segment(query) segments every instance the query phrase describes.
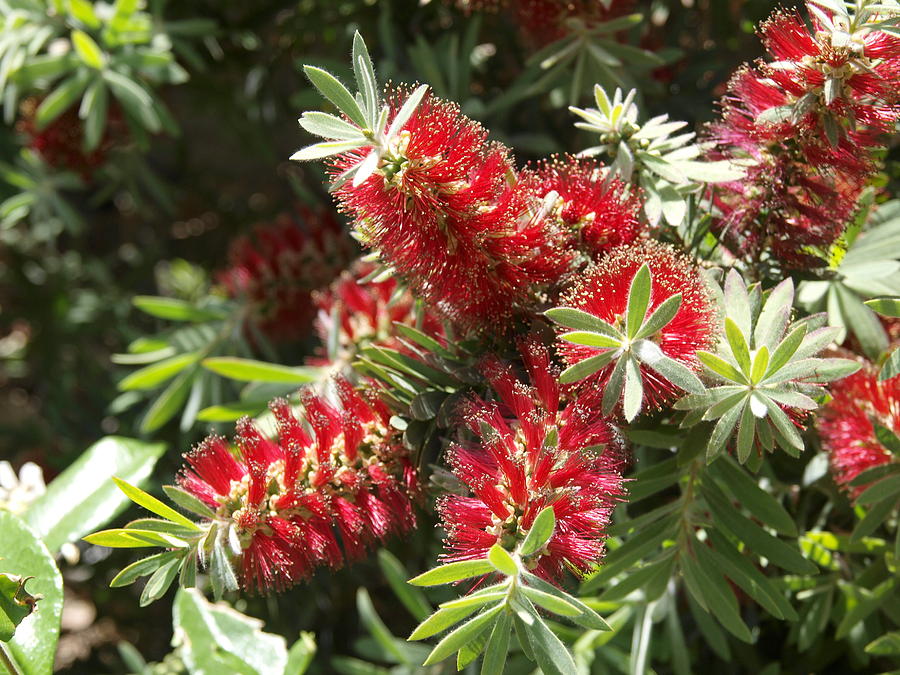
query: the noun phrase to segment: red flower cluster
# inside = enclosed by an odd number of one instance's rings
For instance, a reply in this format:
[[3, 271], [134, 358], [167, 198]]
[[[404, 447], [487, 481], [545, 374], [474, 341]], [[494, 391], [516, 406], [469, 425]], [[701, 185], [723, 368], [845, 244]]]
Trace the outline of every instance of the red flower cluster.
[[900, 376], [879, 382], [877, 378], [877, 368], [870, 364], [855, 373], [834, 383], [831, 387], [832, 400], [825, 406], [818, 420], [818, 428], [824, 447], [829, 455], [832, 472], [837, 483], [857, 495], [865, 486], [851, 488], [847, 485], [862, 472], [868, 469], [892, 461], [892, 455], [878, 440], [875, 433], [873, 422], [885, 427], [896, 433], [900, 433]]
[[[681, 293], [681, 304], [674, 318], [651, 339], [659, 346], [664, 355], [696, 371], [700, 370], [695, 351], [712, 348], [716, 335], [716, 308], [699, 268], [686, 257], [667, 245], [652, 240], [615, 249], [598, 263], [588, 269], [573, 287], [562, 296], [561, 305], [579, 309], [595, 316], [620, 329], [624, 324], [630, 286], [638, 270], [646, 263], [651, 273], [652, 285], [648, 314], [669, 298]], [[681, 393], [680, 389], [653, 370], [641, 364], [645, 407], [660, 408]], [[601, 353], [600, 348], [560, 341], [559, 349], [566, 362], [571, 365]], [[588, 380], [588, 386], [605, 386], [614, 367], [614, 362], [601, 369]]]
[[[555, 236], [535, 214], [538, 204], [532, 191], [537, 181], [528, 173], [518, 179], [511, 155], [502, 144], [488, 142], [485, 128], [464, 116], [457, 105], [426, 95], [395, 141], [382, 158], [377, 170], [357, 187], [347, 181], [335, 192], [342, 208], [355, 220], [357, 229], [366, 244], [378, 250], [417, 295], [466, 329], [507, 318], [519, 307], [527, 305], [538, 289], [559, 279], [568, 270], [572, 255], [556, 244]], [[335, 176], [361, 162], [368, 148], [340, 154], [331, 165]], [[394, 115], [398, 111], [406, 94], [399, 90], [387, 95]]]
[[[335, 360], [349, 363], [362, 345], [374, 344], [402, 350], [402, 345], [396, 337], [395, 322], [415, 327], [421, 319], [420, 329], [432, 337], [443, 336], [442, 325], [433, 314], [422, 307], [417, 308], [415, 300], [407, 290], [401, 290], [396, 280], [392, 278], [379, 281], [366, 280], [376, 270], [373, 264], [358, 260], [329, 286], [313, 293], [313, 300], [318, 312], [314, 325], [323, 345], [332, 344], [333, 334], [337, 332]], [[313, 359], [318, 366], [328, 363], [331, 359]]]
[[485, 371], [500, 403], [489, 403], [476, 398], [467, 414], [467, 423], [480, 442], [454, 444], [449, 451], [449, 461], [456, 476], [470, 489], [472, 496], [446, 495], [437, 505], [447, 534], [445, 562], [479, 559], [497, 542], [510, 551], [525, 537], [539, 511], [552, 505], [557, 523], [554, 534], [542, 550], [525, 562], [537, 575], [557, 583], [567, 569], [582, 576], [596, 567], [604, 552], [605, 530], [615, 504], [624, 498], [623, 480], [624, 456], [614, 428], [598, 413], [599, 401], [583, 398], [562, 407], [556, 371], [544, 346], [535, 341], [524, 343], [523, 358], [533, 385], [519, 381], [508, 366], [492, 360]]
[[316, 213], [300, 207], [295, 216], [282, 214], [272, 223], [256, 226], [252, 237], [243, 235], [232, 243], [229, 254], [230, 267], [218, 274], [218, 279], [230, 295], [247, 303], [251, 318], [263, 333], [275, 341], [301, 338], [308, 334], [315, 312], [311, 292], [328, 285], [352, 258], [354, 246], [333, 216], [325, 211]]
[[618, 178], [608, 183], [604, 179], [603, 168], [593, 160], [567, 157], [563, 159], [556, 158], [539, 166], [536, 173], [540, 182], [539, 195], [543, 195], [544, 212], [546, 218], [556, 217], [559, 221], [558, 227], [571, 238], [573, 247], [584, 251], [592, 257], [608, 252], [616, 247], [633, 242], [641, 231], [640, 217], [641, 202], [637, 191], [628, 189]]
[[345, 381], [337, 380], [340, 409], [307, 391], [302, 399], [311, 436], [283, 398], [269, 404], [276, 418], [280, 441], [267, 440], [247, 417], [238, 422], [235, 442], [242, 458], [236, 460], [223, 437], [211, 436], [184, 457], [190, 466], [179, 475], [179, 485], [216, 511], [216, 519], [240, 545], [236, 553], [243, 586], [251, 591], [281, 590], [310, 575], [318, 565], [337, 568], [364, 555], [367, 548], [394, 533], [403, 534], [415, 526], [412, 502], [417, 490], [417, 475], [397, 434], [389, 425], [390, 412], [377, 398], [364, 398]]
[[900, 116], [897, 93], [900, 88], [900, 39], [875, 28], [863, 27], [852, 33], [844, 18], [835, 15], [828, 27], [813, 13], [813, 29], [811, 33], [797, 11], [777, 10], [760, 28], [761, 37], [774, 62], [742, 67], [731, 80], [723, 104], [722, 120], [710, 128], [709, 137], [715, 144], [713, 159], [729, 159], [748, 165], [748, 177], [720, 187], [714, 201], [721, 215], [715, 224], [727, 245], [737, 254], [757, 257], [769, 248], [773, 256], [790, 266], [809, 266], [815, 262], [807, 247], [825, 247], [834, 242], [851, 216], [866, 180], [876, 167], [871, 153]]
[[87, 153], [84, 149], [84, 122], [78, 118], [77, 108], [73, 106], [68, 109], [42, 130], [38, 130], [35, 118], [35, 114], [40, 103], [37, 99], [32, 98], [24, 101], [20, 107], [21, 116], [16, 125], [17, 130], [26, 137], [26, 144], [40, 155], [46, 164], [54, 168], [71, 170], [77, 173], [85, 180], [90, 180], [94, 172], [105, 163], [109, 151], [117, 142], [121, 142], [126, 129], [118, 106], [110, 106], [104, 135], [97, 148]]

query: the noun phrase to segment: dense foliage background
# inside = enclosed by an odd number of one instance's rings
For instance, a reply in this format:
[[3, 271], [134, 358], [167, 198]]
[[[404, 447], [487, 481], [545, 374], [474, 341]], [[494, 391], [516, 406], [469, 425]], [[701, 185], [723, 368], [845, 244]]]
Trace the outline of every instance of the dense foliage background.
[[[381, 82], [425, 82], [515, 151], [518, 166], [554, 153], [576, 152], [589, 145], [589, 135], [574, 128], [568, 105], [593, 106], [593, 84], [637, 86], [643, 117], [665, 113], [698, 129], [717, 115], [717, 102], [736, 67], [763, 54], [754, 28], [773, 8], [766, 0], [654, 0], [634, 3], [643, 20], [617, 30], [614, 42], [632, 45], [617, 65], [545, 50], [541, 33], [524, 30], [509, 13], [467, 11], [446, 2], [336, 0], [140, 2], [91, 3], [84, 0], [0, 0], [0, 85], [5, 113], [0, 133], [0, 455], [17, 468], [27, 461], [41, 465], [48, 484], [101, 436], [113, 435], [167, 444], [144, 487], [155, 495], [181, 465], [181, 454], [211, 430], [230, 431], [243, 383], [202, 370], [161, 405], [158, 387], [124, 384], [141, 359], [127, 356], [129, 343], [173, 330], [171, 322], [135, 308], [135, 295], [205, 302], [211, 318], [230, 301], [225, 270], [236, 260], [232, 242], [260, 224], [293, 217], [306, 224], [335, 216], [321, 164], [289, 162], [290, 154], [311, 140], [296, 124], [300, 112], [319, 107], [319, 97], [301, 71], [307, 62], [346, 76], [354, 31], [365, 36]], [[421, 618], [418, 594], [397, 599], [398, 559], [411, 575], [430, 567], [440, 547], [425, 513], [417, 531], [379, 555], [339, 572], [321, 571], [313, 580], [274, 597], [240, 596], [233, 606], [293, 644], [302, 630], [315, 633], [316, 654], [312, 672], [371, 673], [400, 660], [397, 672], [417, 672], [422, 650], [392, 654], [383, 629], [404, 638]], [[54, 670], [66, 673], [133, 672], [172, 653], [172, 592], [148, 607], [139, 607], [140, 588], [109, 589], [109, 582], [126, 561], [120, 552], [81, 542], [59, 563], [65, 584], [65, 610]], [[760, 613], [758, 640], [753, 646], [728, 637], [720, 628], [699, 626], [684, 607], [683, 635], [660, 633], [653, 646], [655, 672], [685, 672], [723, 667], [730, 672], [839, 672], [890, 667], [842, 639], [827, 639], [829, 604], [806, 603], [792, 629]], [[276, 342], [240, 324], [225, 326], [205, 356], [239, 356], [300, 365], [313, 355], [318, 340], [310, 331]], [[595, 663], [596, 673], [626, 668], [632, 644], [631, 626], [612, 637]], [[852, 508], [826, 477], [796, 508], [818, 513], [827, 498], [845, 513], [846, 530], [852, 529]], [[325, 286], [359, 245], [336, 234], [335, 258], [306, 283]], [[821, 456], [809, 447], [801, 462], [783, 468], [810, 486], [823, 475]], [[92, 57], [115, 65], [100, 94], [93, 91]], [[889, 194], [897, 170], [892, 147], [877, 183]], [[52, 156], [53, 147], [77, 148], [88, 133], [95, 148], [74, 158]], [[243, 396], [245, 403], [286, 391], [297, 384], [292, 381]], [[206, 350], [210, 340], [201, 321], [198, 335], [181, 336]], [[50, 32], [44, 47], [29, 51], [35, 31]], [[177, 657], [166, 664], [143, 672], [180, 672]], [[53, 48], [72, 37], [76, 52]]]

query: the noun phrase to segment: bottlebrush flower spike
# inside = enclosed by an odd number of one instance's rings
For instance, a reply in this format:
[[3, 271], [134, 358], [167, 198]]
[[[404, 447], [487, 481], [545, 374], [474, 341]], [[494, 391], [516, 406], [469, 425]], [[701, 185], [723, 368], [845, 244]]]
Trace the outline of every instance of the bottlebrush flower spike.
[[211, 525], [220, 534], [207, 540], [228, 542], [232, 559], [239, 568], [242, 587], [254, 591], [282, 590], [311, 575], [317, 566], [337, 568], [364, 555], [367, 548], [393, 534], [407, 533], [415, 524], [412, 501], [417, 489], [416, 473], [398, 434], [388, 425], [389, 411], [375, 399], [366, 399], [343, 380], [336, 380], [340, 408], [306, 391], [303, 396], [306, 426], [294, 415], [285, 399], [277, 399], [269, 405], [277, 421], [279, 441], [268, 440], [247, 417], [238, 422], [235, 440], [241, 458], [234, 458], [225, 439], [212, 435], [185, 456], [188, 465], [177, 479], [181, 487], [215, 512]]
[[857, 372], [833, 384], [829, 388], [832, 398], [823, 408], [816, 424], [824, 447], [828, 455], [832, 473], [838, 485], [849, 491], [854, 498], [864, 491], [868, 484], [857, 485], [853, 482], [860, 474], [874, 467], [884, 465], [894, 460], [892, 449], [897, 447], [896, 435], [900, 430], [900, 378], [896, 377], [879, 382], [877, 368], [868, 362]]
[[562, 159], [556, 158], [537, 167], [534, 171], [540, 181], [539, 196], [543, 195], [544, 218], [558, 219], [558, 226], [574, 242], [574, 246], [584, 251], [592, 258], [622, 245], [632, 243], [641, 231], [639, 216], [642, 204], [637, 192], [629, 189], [621, 180], [606, 181], [603, 168], [593, 160], [567, 157]]
[[616, 249], [588, 270], [561, 299], [562, 306], [545, 312], [547, 316], [571, 332], [560, 331], [559, 351], [570, 366], [561, 376], [561, 382], [569, 383], [588, 378], [587, 388], [603, 388], [602, 409], [608, 415], [621, 399], [625, 420], [632, 421], [643, 408], [660, 408], [681, 390], [697, 393], [703, 392], [703, 385], [694, 373], [699, 367], [694, 352], [712, 346], [715, 336], [715, 308], [712, 297], [697, 267], [669, 246], [651, 241]]
[[682, 425], [687, 426], [703, 420], [718, 420], [707, 443], [707, 457], [710, 461], [722, 451], [737, 429], [737, 454], [740, 462], [747, 462], [753, 449], [773, 451], [776, 443], [791, 455], [798, 456], [805, 446], [800, 434], [803, 419], [819, 406], [815, 399], [825, 395], [823, 384], [855, 372], [860, 366], [854, 361], [837, 358], [815, 358], [816, 354], [833, 342], [841, 329], [824, 327], [824, 315], [816, 315], [792, 324], [790, 320], [794, 296], [793, 282], [789, 278], [770, 291], [765, 299], [757, 284], [748, 290], [739, 274], [731, 269], [726, 279], [724, 293], [725, 316], [723, 336], [717, 354], [698, 350], [697, 355], [710, 376], [719, 381], [719, 385], [698, 394], [690, 394], [677, 402], [674, 408], [692, 411]]
[[419, 324], [424, 332], [433, 337], [443, 336], [443, 326], [434, 314], [418, 304], [409, 291], [402, 288], [395, 278], [378, 279], [371, 276], [377, 271], [374, 264], [358, 260], [329, 286], [314, 293], [313, 297], [317, 312], [315, 327], [323, 345], [328, 349], [327, 359], [314, 358], [313, 365], [334, 364], [349, 364], [357, 355], [360, 349], [372, 344], [402, 350], [403, 346], [397, 336], [395, 324], [399, 323], [411, 326]]
[[252, 236], [242, 236], [231, 244], [229, 256], [231, 265], [216, 276], [229, 295], [246, 303], [249, 317], [267, 337], [279, 341], [299, 339], [308, 335], [315, 311], [311, 293], [328, 285], [352, 258], [354, 246], [334, 217], [327, 211], [314, 212], [300, 207], [294, 216], [282, 214], [274, 222], [256, 226]]
[[[487, 130], [463, 115], [458, 106], [426, 94], [421, 87], [411, 94], [400, 88], [389, 92], [379, 125], [391, 125], [382, 142], [378, 133], [366, 143], [321, 144], [323, 153], [298, 156], [301, 160], [334, 155], [331, 165], [335, 179], [333, 188], [342, 209], [354, 219], [358, 238], [378, 253], [415, 294], [464, 329], [478, 329], [487, 323], [510, 317], [518, 308], [529, 306], [537, 293], [567, 271], [573, 255], [559, 246], [538, 215], [540, 203], [533, 198], [534, 179], [518, 179], [509, 151], [500, 144], [487, 142]], [[333, 100], [343, 98], [336, 90], [320, 87]], [[307, 69], [317, 77], [324, 77], [320, 71]], [[305, 128], [315, 131], [316, 125], [304, 124]]]
[[524, 561], [528, 569], [544, 579], [558, 583], [566, 569], [582, 576], [596, 567], [603, 555], [606, 526], [613, 508], [625, 495], [621, 473], [625, 462], [616, 431], [600, 413], [590, 392], [563, 406], [555, 372], [545, 347], [532, 340], [523, 345], [523, 357], [533, 384], [529, 386], [515, 378], [510, 367], [495, 360], [486, 365], [486, 374], [499, 399], [499, 404], [475, 399], [465, 417], [470, 428], [479, 438], [479, 442], [453, 444], [448, 455], [454, 473], [471, 492], [471, 496], [448, 495], [440, 499], [438, 508], [446, 533], [444, 562], [483, 559], [495, 543], [512, 552], [527, 534], [540, 510], [552, 505], [556, 520], [555, 532], [545, 546]]

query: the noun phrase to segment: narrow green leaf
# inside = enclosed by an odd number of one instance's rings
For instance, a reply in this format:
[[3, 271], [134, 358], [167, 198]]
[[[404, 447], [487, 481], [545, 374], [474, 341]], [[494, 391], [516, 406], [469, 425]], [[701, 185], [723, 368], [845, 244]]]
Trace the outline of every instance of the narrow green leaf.
[[481, 607], [477, 604], [460, 607], [446, 608], [439, 609], [419, 624], [413, 631], [407, 640], [414, 641], [422, 640], [442, 632], [477, 611]]
[[744, 405], [739, 424], [737, 446], [738, 458], [740, 463], [743, 464], [748, 460], [754, 447], [754, 441], [756, 434], [756, 417], [752, 412], [751, 405]]
[[892, 631], [877, 638], [864, 647], [866, 653], [878, 656], [893, 656], [900, 655], [900, 631]]
[[148, 530], [118, 528], [100, 531], [83, 537], [84, 541], [96, 545], [111, 548], [133, 548], [150, 547], [183, 548], [188, 547], [188, 543], [182, 539], [165, 533]]
[[785, 535], [793, 537], [799, 536], [795, 522], [787, 511], [772, 494], [762, 488], [747, 471], [733, 463], [727, 456], [716, 462], [708, 469], [718, 481], [720, 486], [724, 492], [736, 498], [739, 503], [762, 522]]
[[880, 370], [878, 377], [878, 381], [884, 381], [892, 378], [900, 374], [900, 347], [892, 351]]
[[769, 352], [767, 347], [764, 345], [759, 348], [754, 358], [752, 369], [750, 376], [751, 381], [755, 384], [759, 383], [766, 374], [769, 362]]
[[399, 559], [386, 549], [379, 549], [378, 554], [378, 562], [383, 574], [397, 597], [414, 618], [421, 621], [428, 617], [433, 610], [422, 592], [417, 588], [411, 587], [406, 581], [409, 577], [408, 572]]
[[545, 609], [558, 615], [570, 617], [578, 616], [582, 613], [580, 608], [557, 596], [526, 586], [522, 586], [521, 590], [532, 602]]
[[223, 319], [227, 316], [224, 312], [198, 308], [187, 302], [179, 299], [154, 296], [135, 296], [132, 300], [132, 304], [138, 309], [146, 313], [159, 318], [175, 321], [204, 322], [219, 319]]
[[611, 349], [597, 355], [586, 358], [566, 368], [561, 374], [559, 380], [560, 384], [570, 384], [586, 378], [592, 375], [610, 363], [614, 358], [618, 358], [620, 351], [615, 349]]
[[621, 341], [615, 338], [600, 333], [581, 331], [575, 331], [566, 333], [559, 335], [560, 339], [576, 344], [590, 346], [600, 348], [621, 348]]
[[185, 368], [198, 360], [201, 355], [200, 350], [177, 355], [152, 364], [131, 373], [120, 381], [118, 387], [120, 391], [143, 390], [154, 389], [170, 379]]
[[310, 81], [323, 96], [330, 101], [342, 112], [360, 127], [364, 129], [369, 126], [365, 115], [354, 97], [340, 81], [328, 72], [318, 67], [306, 65], [304, 71]]
[[547, 506], [541, 510], [534, 520], [531, 527], [522, 543], [519, 545], [518, 552], [520, 556], [526, 557], [531, 555], [543, 547], [549, 540], [553, 534], [555, 526], [555, 514], [552, 506]]
[[121, 479], [114, 476], [112, 480], [125, 495], [129, 497], [132, 501], [150, 511], [166, 519], [184, 526], [190, 529], [197, 530], [201, 529], [195, 523], [151, 495]]
[[192, 386], [195, 369], [189, 369], [181, 372], [159, 395], [147, 411], [140, 424], [140, 430], [146, 434], [157, 430], [167, 422], [178, 412], [185, 401]]
[[77, 101], [88, 84], [89, 78], [73, 75], [65, 80], [42, 100], [35, 113], [35, 123], [39, 131], [43, 130]]
[[648, 316], [634, 337], [637, 339], [650, 339], [673, 320], [681, 306], [682, 298], [681, 293], [677, 293], [664, 301]]
[[631, 421], [639, 414], [643, 398], [643, 394], [642, 377], [639, 363], [635, 358], [629, 357], [625, 357], [625, 371], [624, 392], [623, 411], [626, 421]]
[[457, 651], [468, 642], [475, 639], [482, 631], [487, 629], [493, 624], [497, 617], [504, 609], [505, 605], [502, 603], [479, 614], [451, 632], [437, 644], [422, 666], [428, 666], [441, 661]]
[[746, 404], [736, 401], [732, 405], [719, 419], [712, 431], [706, 450], [706, 459], [708, 463], [720, 454], [729, 440]]
[[73, 30], [71, 35], [72, 43], [77, 54], [86, 65], [97, 70], [101, 69], [105, 64], [106, 58], [104, 53], [90, 35], [80, 30]]
[[378, 615], [367, 591], [363, 586], [357, 589], [356, 599], [357, 613], [365, 627], [380, 646], [399, 663], [409, 666], [414, 666], [407, 654], [397, 645], [404, 644], [399, 643]]
[[863, 506], [868, 506], [884, 499], [889, 499], [896, 500], [900, 495], [900, 475], [894, 475], [877, 482], [865, 489], [856, 499], [856, 504]]
[[894, 455], [900, 455], [900, 437], [892, 430], [877, 423], [873, 423], [873, 427], [875, 432], [876, 437], [881, 445]]
[[773, 350], [781, 340], [789, 320], [794, 296], [793, 279], [787, 278], [771, 290], [757, 320], [754, 332], [754, 347], [758, 348], [764, 345]]
[[778, 345], [771, 356], [765, 375], [767, 377], [775, 373], [790, 361], [799, 348], [806, 336], [807, 329], [807, 325], [804, 323], [793, 329]]
[[[718, 559], [714, 557], [706, 544], [695, 540], [694, 551], [697, 557], [696, 572], [700, 578], [699, 591], [703, 596], [709, 610], [722, 624], [727, 630], [744, 642], [753, 643], [753, 638], [751, 632], [742, 619], [736, 597], [721, 573]], [[690, 563], [691, 557], [687, 555], [681, 557], [682, 563], [686, 568]], [[690, 589], [694, 592], [699, 589]]]
[[178, 551], [167, 551], [156, 554], [141, 559], [129, 565], [123, 569], [114, 577], [110, 583], [110, 587], [116, 588], [129, 585], [141, 577], [149, 575], [153, 573], [164, 564], [180, 555]]
[[482, 576], [495, 571], [494, 567], [488, 560], [474, 560], [449, 563], [435, 568], [413, 578], [408, 583], [418, 586], [432, 586], [450, 583], [473, 577]]
[[634, 339], [644, 322], [649, 304], [652, 287], [652, 279], [649, 267], [645, 262], [632, 279], [627, 300], [626, 317], [626, 334], [629, 339]]
[[900, 318], [900, 298], [878, 298], [865, 301], [864, 304], [879, 314], [886, 317], [893, 318]]
[[745, 376], [737, 369], [729, 363], [717, 355], [702, 350], [696, 352], [696, 356], [704, 366], [714, 373], [722, 377], [725, 381], [743, 383], [748, 383]]
[[537, 663], [544, 675], [569, 675], [578, 671], [571, 654], [559, 638], [553, 633], [528, 600], [524, 600], [527, 604], [525, 610], [531, 618], [531, 624], [523, 619], [523, 623], [527, 627], [526, 632]]
[[486, 646], [480, 675], [496, 675], [504, 672], [508, 652], [510, 635], [512, 628], [512, 622], [510, 614], [503, 612], [499, 617], [492, 631]]
[[141, 607], [145, 607], [163, 596], [171, 585], [180, 570], [181, 558], [174, 558], [162, 564], [149, 578], [141, 594], [139, 603]]
[[273, 382], [295, 384], [305, 384], [316, 381], [323, 375], [321, 369], [313, 367], [293, 367], [237, 357], [213, 357], [202, 360], [201, 365], [208, 370], [233, 380], [248, 382]]
[[623, 334], [605, 321], [591, 314], [578, 309], [566, 307], [557, 307], [546, 311], [544, 315], [556, 323], [567, 328], [595, 332], [613, 337], [624, 338]]
[[725, 320], [725, 333], [732, 353], [738, 365], [745, 376], [749, 377], [751, 373], [751, 363], [749, 349], [747, 342], [735, 321], [727, 317]]
[[601, 402], [602, 410], [605, 415], [611, 414], [616, 405], [622, 396], [625, 380], [626, 363], [632, 359], [623, 356], [618, 359], [605, 386]]
[[691, 369], [679, 362], [665, 355], [656, 343], [642, 339], [635, 342], [633, 346], [633, 352], [640, 360], [675, 385], [688, 392], [701, 395], [705, 390], [702, 382]]
[[516, 576], [518, 573], [518, 566], [514, 558], [499, 544], [495, 544], [490, 549], [488, 553], [488, 559], [493, 567], [498, 571], [508, 576]]
[[553, 596], [579, 609], [580, 614], [575, 616], [571, 617], [575, 623], [590, 630], [611, 631], [610, 625], [595, 611], [579, 599], [528, 572], [524, 572], [521, 577], [528, 586]]
[[804, 448], [804, 443], [796, 427], [787, 415], [776, 403], [766, 396], [763, 396], [768, 411], [768, 415], [775, 427], [785, 440], [792, 446], [801, 452]]
[[203, 502], [193, 495], [178, 487], [174, 486], [164, 485], [162, 489], [169, 498], [178, 505], [188, 511], [205, 518], [212, 519], [215, 517], [214, 511]]

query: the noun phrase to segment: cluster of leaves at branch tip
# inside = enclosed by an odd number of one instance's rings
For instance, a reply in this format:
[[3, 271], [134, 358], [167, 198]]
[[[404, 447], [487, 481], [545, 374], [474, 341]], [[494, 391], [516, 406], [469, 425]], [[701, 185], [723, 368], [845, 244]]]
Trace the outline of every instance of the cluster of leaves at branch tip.
[[764, 294], [757, 283], [748, 288], [739, 274], [732, 269], [725, 279], [723, 304], [726, 309], [723, 334], [716, 353], [698, 351], [697, 356], [707, 373], [718, 384], [702, 392], [689, 394], [675, 404], [676, 409], [690, 411], [681, 425], [688, 426], [704, 421], [717, 420], [707, 444], [707, 457], [710, 461], [723, 451], [737, 427], [737, 456], [742, 463], [748, 460], [754, 447], [772, 451], [776, 444], [791, 455], [798, 456], [804, 447], [802, 438], [786, 409], [802, 414], [816, 409], [827, 392], [821, 385], [853, 373], [861, 367], [855, 361], [838, 358], [816, 358], [816, 354], [834, 342], [841, 329], [827, 326], [825, 314], [812, 315], [791, 323], [794, 289], [792, 279], [787, 279]]
[[667, 114], [654, 117], [643, 123], [638, 122], [639, 112], [635, 99], [638, 90], [632, 89], [626, 94], [618, 87], [611, 99], [601, 85], [594, 85], [594, 96], [598, 108], [579, 108], [571, 105], [569, 110], [584, 121], [574, 123], [576, 127], [599, 135], [600, 144], [581, 151], [581, 156], [595, 156], [604, 154], [613, 160], [607, 175], [607, 181], [617, 177], [626, 182], [639, 184], [646, 196], [644, 211], [651, 224], [656, 226], [663, 218], [669, 225], [678, 226], [683, 222], [687, 214], [689, 195], [698, 191], [703, 184], [734, 181], [743, 177], [744, 171], [729, 160], [697, 161], [703, 152], [702, 146], [693, 142], [696, 136], [694, 132], [671, 135], [687, 126], [687, 121], [670, 121]]
[[689, 368], [665, 355], [653, 338], [674, 319], [681, 305], [682, 297], [680, 293], [668, 298], [652, 312], [648, 313], [652, 289], [652, 275], [648, 265], [644, 264], [634, 276], [629, 289], [624, 327], [617, 327], [584, 311], [567, 307], [559, 307], [548, 310], [545, 315], [558, 324], [573, 331], [561, 335], [561, 339], [573, 343], [602, 349], [601, 353], [583, 360], [567, 368], [560, 376], [560, 383], [569, 384], [590, 376], [611, 363], [616, 363], [606, 383], [602, 399], [602, 409], [605, 414], [610, 414], [620, 399], [623, 399], [623, 412], [627, 421], [632, 421], [640, 412], [643, 393], [641, 366], [645, 365], [685, 391], [697, 394], [704, 392], [703, 383]]
[[301, 127], [310, 133], [328, 140], [304, 148], [292, 155], [291, 159], [301, 161], [315, 160], [363, 148], [371, 148], [365, 158], [344, 172], [331, 186], [335, 189], [352, 178], [354, 187], [360, 185], [379, 168], [382, 158], [396, 146], [403, 128], [416, 109], [428, 90], [428, 85], [421, 85], [412, 92], [388, 125], [391, 109], [382, 102], [369, 52], [361, 35], [356, 31], [353, 42], [352, 57], [358, 92], [354, 95], [334, 76], [323, 69], [307, 65], [303, 70], [315, 88], [343, 114], [343, 118], [325, 112], [311, 111], [304, 112], [299, 121]]
[[[597, 613], [581, 601], [529, 572], [530, 561], [540, 556], [555, 531], [555, 519], [553, 508], [548, 506], [539, 513], [527, 534], [512, 551], [495, 543], [485, 559], [448, 563], [411, 579], [408, 583], [419, 586], [435, 586], [488, 576], [502, 580], [463, 597], [443, 603], [411, 633], [409, 640], [421, 640], [455, 627], [438, 642], [423, 665], [429, 666], [458, 652], [457, 666], [461, 669], [484, 653], [481, 672], [485, 674], [503, 672], [511, 633], [515, 630], [524, 653], [546, 673], [559, 674], [577, 672], [574, 660], [564, 645], [548, 627], [536, 608], [567, 618], [585, 629], [607, 631], [611, 628]], [[489, 635], [486, 641], [478, 638]]]

